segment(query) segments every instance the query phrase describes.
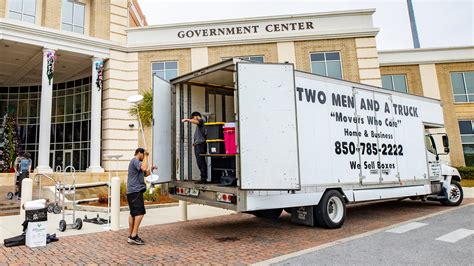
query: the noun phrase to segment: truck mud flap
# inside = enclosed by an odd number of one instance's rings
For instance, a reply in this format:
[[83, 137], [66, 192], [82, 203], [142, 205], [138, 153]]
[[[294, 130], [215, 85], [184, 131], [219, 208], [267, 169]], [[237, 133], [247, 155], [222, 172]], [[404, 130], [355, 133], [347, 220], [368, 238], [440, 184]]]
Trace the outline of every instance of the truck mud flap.
[[314, 213], [314, 207], [312, 206], [305, 206], [301, 207], [296, 207], [292, 208], [291, 217], [291, 222], [293, 223], [306, 225], [311, 226], [315, 226]]

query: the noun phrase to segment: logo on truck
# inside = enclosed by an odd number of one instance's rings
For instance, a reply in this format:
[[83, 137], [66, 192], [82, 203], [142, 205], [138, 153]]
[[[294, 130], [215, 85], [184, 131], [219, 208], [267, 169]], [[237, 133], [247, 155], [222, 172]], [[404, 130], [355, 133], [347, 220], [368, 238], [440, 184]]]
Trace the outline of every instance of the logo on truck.
[[[405, 119], [419, 119], [419, 107], [393, 101], [392, 95], [366, 91], [355, 93], [347, 88], [339, 89], [315, 89], [296, 86], [296, 97], [298, 102], [304, 105], [309, 104], [314, 107], [304, 107], [304, 110], [313, 110], [317, 108], [317, 116], [322, 121], [321, 115], [328, 115], [330, 124], [319, 129], [330, 131], [330, 138], [334, 140], [332, 149], [336, 157], [347, 158], [340, 162], [347, 162], [348, 170], [363, 171], [368, 175], [381, 176], [381, 177], [397, 173], [397, 159], [406, 156], [406, 148], [402, 140], [396, 138], [396, 132], [402, 132]], [[350, 92], [344, 95], [344, 91]]]

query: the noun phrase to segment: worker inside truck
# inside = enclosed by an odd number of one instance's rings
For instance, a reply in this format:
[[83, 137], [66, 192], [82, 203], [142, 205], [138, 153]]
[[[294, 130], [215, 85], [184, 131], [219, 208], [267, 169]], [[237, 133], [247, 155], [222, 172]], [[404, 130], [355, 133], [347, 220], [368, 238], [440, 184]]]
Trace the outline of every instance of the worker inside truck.
[[207, 183], [207, 166], [205, 157], [201, 156], [203, 154], [207, 154], [206, 129], [204, 125], [206, 121], [199, 112], [195, 111], [191, 114], [191, 118], [187, 119], [183, 119], [182, 122], [188, 122], [196, 125], [196, 128], [194, 136], [193, 145], [195, 155], [197, 164], [200, 171], [200, 181], [197, 181], [197, 183], [203, 184]]

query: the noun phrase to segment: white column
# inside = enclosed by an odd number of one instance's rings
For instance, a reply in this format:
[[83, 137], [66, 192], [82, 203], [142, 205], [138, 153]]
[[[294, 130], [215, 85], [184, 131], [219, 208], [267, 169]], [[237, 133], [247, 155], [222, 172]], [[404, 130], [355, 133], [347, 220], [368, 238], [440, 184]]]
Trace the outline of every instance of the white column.
[[50, 138], [51, 124], [52, 102], [52, 95], [53, 79], [49, 80], [47, 75], [48, 55], [49, 53], [54, 56], [56, 50], [44, 48], [43, 51], [42, 78], [41, 98], [40, 103], [40, 121], [39, 144], [38, 165], [35, 171], [40, 173], [44, 173], [53, 172], [49, 165], [50, 151]]
[[96, 83], [98, 74], [98, 72], [96, 68], [96, 64], [104, 64], [103, 60], [102, 58], [92, 57], [92, 70], [91, 93], [91, 126], [90, 133], [91, 131], [90, 150], [90, 165], [86, 171], [95, 173], [104, 172], [104, 170], [101, 166], [101, 125], [102, 121], [101, 117], [102, 113], [102, 89], [99, 88]]

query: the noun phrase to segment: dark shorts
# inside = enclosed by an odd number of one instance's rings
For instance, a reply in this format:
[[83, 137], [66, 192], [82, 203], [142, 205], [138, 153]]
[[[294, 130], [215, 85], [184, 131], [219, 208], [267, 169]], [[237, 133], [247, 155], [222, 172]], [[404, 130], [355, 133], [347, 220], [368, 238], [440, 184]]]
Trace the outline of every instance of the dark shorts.
[[137, 192], [133, 193], [127, 194], [127, 200], [129, 205], [130, 211], [130, 215], [133, 217], [142, 215], [146, 214], [146, 212], [144, 202], [143, 193], [141, 192]]

